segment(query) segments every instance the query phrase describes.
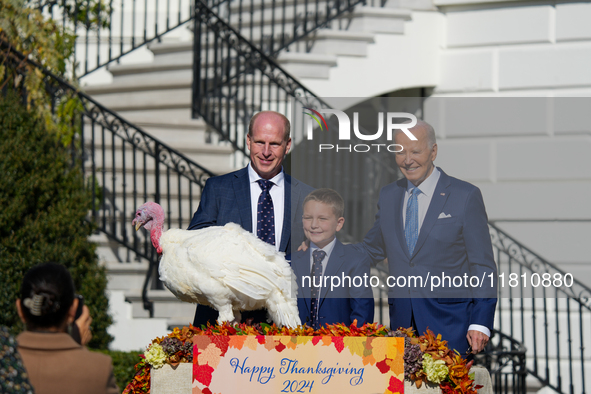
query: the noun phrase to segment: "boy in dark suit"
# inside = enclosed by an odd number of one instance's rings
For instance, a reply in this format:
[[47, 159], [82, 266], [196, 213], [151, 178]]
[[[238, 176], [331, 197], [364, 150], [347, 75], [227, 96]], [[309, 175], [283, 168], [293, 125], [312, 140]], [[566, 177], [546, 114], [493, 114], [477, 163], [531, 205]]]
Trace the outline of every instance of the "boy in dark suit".
[[340, 231], [344, 223], [344, 201], [338, 193], [331, 189], [317, 189], [306, 196], [303, 205], [303, 227], [305, 236], [310, 242], [310, 247], [305, 251], [298, 251], [292, 257], [292, 267], [296, 276], [298, 288], [298, 308], [302, 322], [316, 329], [328, 324], [341, 323], [349, 325], [356, 319], [359, 327], [367, 322], [372, 324], [374, 316], [374, 302], [372, 290], [368, 281], [371, 261], [362, 253], [347, 245], [343, 245], [335, 236], [336, 232]]

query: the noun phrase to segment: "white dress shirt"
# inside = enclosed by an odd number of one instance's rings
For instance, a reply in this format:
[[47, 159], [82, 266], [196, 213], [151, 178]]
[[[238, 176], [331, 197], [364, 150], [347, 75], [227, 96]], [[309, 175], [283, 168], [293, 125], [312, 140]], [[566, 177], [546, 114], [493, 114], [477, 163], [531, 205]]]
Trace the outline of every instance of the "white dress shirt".
[[[440, 177], [440, 171], [435, 167], [432, 173], [417, 187], [422, 192], [417, 196], [418, 206], [419, 234], [436, 187]], [[406, 222], [406, 209], [411, 189], [416, 188], [411, 182], [407, 182], [407, 189], [405, 193], [404, 203], [402, 211], [403, 219], [403, 226]], [[479, 331], [485, 334], [490, 338], [491, 334], [489, 329], [484, 326], [476, 324], [471, 324], [467, 330], [474, 330]]]
[[[273, 203], [274, 215], [275, 239], [275, 247], [278, 252], [281, 240], [283, 226], [284, 216], [285, 188], [284, 181], [284, 173], [282, 168], [279, 174], [269, 180], [274, 184], [269, 191]], [[250, 186], [251, 203], [252, 225], [252, 231], [256, 236], [257, 232], [257, 210], [258, 200], [262, 190], [257, 181], [262, 178], [256, 173], [249, 163], [248, 166], [248, 171]]]

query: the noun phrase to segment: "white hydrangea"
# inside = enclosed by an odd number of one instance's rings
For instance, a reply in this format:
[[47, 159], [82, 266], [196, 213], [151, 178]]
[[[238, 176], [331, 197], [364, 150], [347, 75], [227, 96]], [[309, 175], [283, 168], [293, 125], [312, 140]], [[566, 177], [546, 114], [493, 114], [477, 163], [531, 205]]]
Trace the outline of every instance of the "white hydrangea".
[[442, 360], [434, 360], [430, 354], [426, 353], [423, 356], [423, 370], [427, 376], [427, 379], [432, 382], [438, 384], [442, 382], [448, 376], [449, 370], [444, 361]]
[[147, 362], [155, 368], [161, 368], [166, 361], [167, 357], [161, 345], [157, 344], [153, 344], [149, 346], [144, 354], [146, 362]]

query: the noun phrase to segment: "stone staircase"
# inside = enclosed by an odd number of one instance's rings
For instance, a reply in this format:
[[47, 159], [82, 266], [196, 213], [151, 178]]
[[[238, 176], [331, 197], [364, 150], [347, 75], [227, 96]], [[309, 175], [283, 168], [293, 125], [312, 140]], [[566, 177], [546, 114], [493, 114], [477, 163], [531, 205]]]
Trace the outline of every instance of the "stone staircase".
[[[113, 79], [111, 83], [86, 86], [85, 91], [99, 102], [133, 124], [215, 173], [225, 173], [244, 166], [243, 158], [234, 152], [229, 142], [221, 142], [218, 134], [207, 126], [202, 119], [191, 119], [191, 102], [193, 47], [191, 41], [167, 41], [153, 43], [148, 47], [153, 55], [153, 62], [117, 64], [107, 67]], [[115, 322], [109, 331], [115, 338], [111, 348], [124, 350], [141, 348], [173, 327], [187, 325], [192, 321], [196, 306], [178, 301], [167, 289], [148, 289], [148, 298], [154, 304], [154, 316], [150, 318], [142, 303], [142, 289], [149, 264], [100, 234], [93, 239], [98, 243], [98, 253], [108, 272], [111, 307]], [[278, 56], [278, 62], [296, 78], [326, 79], [342, 58], [361, 58], [367, 55], [368, 46], [373, 44], [375, 33], [399, 35], [404, 34], [404, 22], [411, 20], [411, 12], [405, 9], [359, 6], [351, 14], [330, 23], [332, 28], [319, 30], [305, 39], [293, 44]], [[270, 23], [268, 12], [263, 18], [255, 13], [253, 23]], [[185, 228], [194, 212], [180, 212], [181, 217]], [[242, 33], [248, 38], [248, 19], [244, 17]], [[127, 228], [132, 232], [131, 218], [125, 218]], [[178, 217], [173, 217], [173, 227], [178, 227]], [[98, 166], [110, 167], [107, 160]], [[199, 201], [193, 201], [194, 209]], [[380, 314], [376, 308], [376, 319]]]

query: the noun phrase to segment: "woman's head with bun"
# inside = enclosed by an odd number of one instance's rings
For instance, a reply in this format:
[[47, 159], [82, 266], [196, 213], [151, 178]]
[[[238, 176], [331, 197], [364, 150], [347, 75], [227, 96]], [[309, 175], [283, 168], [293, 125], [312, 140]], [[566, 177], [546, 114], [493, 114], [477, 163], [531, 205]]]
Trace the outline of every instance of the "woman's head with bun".
[[20, 299], [20, 309], [25, 323], [28, 330], [40, 330], [52, 328], [64, 329], [67, 325], [68, 313], [73, 303], [75, 295], [74, 285], [70, 274], [64, 266], [54, 263], [44, 263], [31, 268], [25, 275], [21, 284]]

